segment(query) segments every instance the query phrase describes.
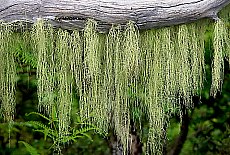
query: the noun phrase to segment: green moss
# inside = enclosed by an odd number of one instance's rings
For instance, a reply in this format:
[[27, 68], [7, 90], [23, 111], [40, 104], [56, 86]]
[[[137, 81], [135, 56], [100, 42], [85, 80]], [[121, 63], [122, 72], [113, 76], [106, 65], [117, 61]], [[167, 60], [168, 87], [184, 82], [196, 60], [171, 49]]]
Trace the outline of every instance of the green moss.
[[55, 70], [57, 75], [57, 81], [56, 79], [57, 87], [57, 101], [56, 105], [57, 109], [57, 113], [59, 121], [59, 133], [60, 137], [62, 137], [68, 134], [70, 122], [71, 115], [72, 101], [72, 81], [71, 79], [72, 75], [70, 72], [70, 64], [71, 64], [70, 60], [71, 54], [70, 50], [69, 42], [71, 38], [70, 34], [66, 31], [59, 29], [57, 32], [56, 43], [56, 47], [55, 51], [56, 61], [57, 61]]
[[144, 89], [144, 96], [145, 110], [146, 108], [149, 119], [149, 136], [147, 144], [147, 152], [152, 153], [161, 154], [165, 137], [169, 116], [181, 106], [178, 105], [183, 104], [189, 108], [193, 106], [191, 99], [193, 95], [197, 95], [203, 84], [204, 62], [204, 39], [202, 38], [205, 31], [203, 25], [198, 23], [187, 25], [183, 25], [172, 27], [168, 27], [155, 30], [149, 30], [142, 33], [141, 36], [140, 46], [142, 51], [141, 58], [141, 82]]
[[230, 39], [230, 10], [229, 12], [230, 8], [230, 5], [227, 6], [223, 9], [220, 11], [219, 16], [220, 16], [222, 21], [224, 22], [224, 26], [226, 33], [225, 35], [226, 43], [225, 45], [227, 46], [226, 49], [225, 51], [224, 49], [224, 54], [226, 59], [227, 59], [230, 65], [230, 43], [229, 45]]
[[226, 45], [225, 45], [227, 38], [226, 28], [224, 22], [220, 20], [219, 20], [215, 22], [214, 34], [213, 45], [214, 51], [213, 55], [212, 70], [212, 80], [211, 91], [211, 95], [213, 95], [215, 97], [218, 91], [221, 91], [221, 87], [223, 82], [224, 72], [223, 74], [224, 68], [224, 49]]
[[9, 25], [5, 23], [0, 23], [0, 92], [1, 114], [2, 114], [5, 121], [9, 122], [13, 121], [14, 117], [15, 109], [15, 96], [16, 74], [16, 66], [12, 49], [12, 44], [13, 46], [14, 42], [12, 35], [13, 30], [12, 25]]
[[55, 91], [54, 93], [55, 85], [55, 66], [54, 59], [53, 30], [51, 26], [46, 24], [45, 24], [43, 20], [38, 20], [36, 24], [34, 25], [32, 30], [31, 33], [32, 42], [34, 54], [37, 58], [37, 74], [36, 74], [38, 81], [38, 92], [37, 90], [39, 104], [38, 106], [40, 111], [45, 111], [48, 115], [50, 114], [55, 103]]

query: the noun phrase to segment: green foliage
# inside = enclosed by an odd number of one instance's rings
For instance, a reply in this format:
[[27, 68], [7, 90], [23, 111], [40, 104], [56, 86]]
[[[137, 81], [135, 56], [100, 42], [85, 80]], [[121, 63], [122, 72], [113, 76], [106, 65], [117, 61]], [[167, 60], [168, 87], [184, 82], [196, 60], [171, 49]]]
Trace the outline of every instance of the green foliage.
[[12, 50], [14, 53], [15, 59], [19, 64], [20, 65], [25, 64], [31, 66], [32, 68], [36, 68], [37, 66], [37, 59], [36, 55], [32, 52], [33, 50], [31, 45], [31, 41], [32, 39], [29, 31], [25, 31], [25, 32], [18, 33], [14, 33], [13, 36], [13, 37], [15, 41], [13, 48], [12, 46]]
[[21, 143], [25, 146], [27, 151], [32, 155], [39, 155], [36, 149], [29, 144], [23, 141], [19, 141], [19, 143]]
[[[51, 115], [54, 117], [50, 118], [49, 118], [45, 116], [40, 113], [34, 112], [30, 112], [32, 113], [27, 114], [27, 116], [33, 115], [37, 115], [48, 121], [47, 124], [45, 124], [39, 121], [28, 121], [24, 123], [23, 124], [29, 127], [35, 128], [34, 129], [35, 132], [39, 132], [44, 134], [44, 140], [47, 140], [47, 137], [51, 138], [53, 142], [53, 145], [49, 148], [56, 149], [60, 149], [60, 146], [58, 145], [64, 145], [70, 142], [76, 142], [80, 139], [84, 138], [88, 138], [91, 140], [92, 140], [91, 136], [88, 134], [86, 134], [90, 131], [94, 131], [98, 130], [95, 126], [83, 122], [82, 123], [80, 119], [76, 120], [73, 127], [71, 127], [68, 133], [63, 136], [61, 136], [60, 137], [58, 128], [59, 124], [59, 120], [58, 117], [54, 114]], [[57, 151], [62, 151], [60, 150], [59, 150]]]
[[[37, 89], [36, 77], [34, 74], [34, 70], [32, 69], [27, 72], [27, 66], [21, 65], [19, 69], [20, 73], [18, 76], [17, 89], [16, 95], [17, 111], [14, 122], [10, 125], [10, 130], [8, 123], [0, 123], [0, 154], [21, 155], [27, 155], [29, 154], [23, 144], [19, 144], [18, 141], [23, 141], [28, 143], [36, 149], [40, 155], [52, 155], [54, 150], [53, 148], [49, 148], [53, 145], [53, 141], [48, 135], [45, 141], [43, 132], [34, 132], [34, 130], [45, 130], [36, 125], [36, 129], [31, 125], [26, 124], [25, 122], [34, 121], [40, 122], [47, 127], [51, 127], [49, 123], [43, 116], [47, 117], [47, 115], [38, 116], [41, 113], [35, 114], [31, 114], [27, 117], [27, 113], [33, 113], [33, 111], [37, 111], [38, 100], [37, 99]], [[78, 135], [82, 137], [74, 139], [76, 142], [72, 140], [64, 145], [60, 144], [60, 148], [62, 149], [62, 154], [69, 155], [73, 154], [73, 151], [83, 155], [92, 154], [109, 154], [109, 149], [105, 140], [102, 139], [106, 136], [99, 134], [95, 134], [100, 131], [91, 130], [85, 134], [90, 135], [91, 139], [82, 135]], [[79, 115], [78, 100], [77, 96], [74, 101], [72, 114], [71, 129], [72, 134], [72, 127], [76, 127], [77, 130], [79, 130], [83, 127], [93, 128], [94, 126], [87, 125], [85, 121], [80, 119]], [[9, 130], [11, 131], [9, 135]]]

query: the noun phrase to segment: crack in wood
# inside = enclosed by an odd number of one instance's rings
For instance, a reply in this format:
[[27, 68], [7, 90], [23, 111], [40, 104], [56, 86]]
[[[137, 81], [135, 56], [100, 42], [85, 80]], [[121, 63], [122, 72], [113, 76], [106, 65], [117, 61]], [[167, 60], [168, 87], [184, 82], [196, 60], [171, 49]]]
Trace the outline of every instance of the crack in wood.
[[55, 17], [55, 20], [59, 21], [64, 20], [84, 20], [88, 19], [84, 17], [72, 16], [61, 16], [59, 17]]

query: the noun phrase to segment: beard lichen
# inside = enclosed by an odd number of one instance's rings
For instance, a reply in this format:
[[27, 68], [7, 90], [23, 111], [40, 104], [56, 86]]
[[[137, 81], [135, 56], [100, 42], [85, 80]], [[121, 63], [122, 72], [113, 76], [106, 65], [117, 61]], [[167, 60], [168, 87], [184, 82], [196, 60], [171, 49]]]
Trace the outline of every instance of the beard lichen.
[[141, 43], [140, 47], [142, 48], [141, 65], [141, 82], [144, 88], [144, 106], [146, 107], [149, 120], [149, 134], [146, 149], [149, 154], [162, 154], [164, 144], [166, 137], [166, 131], [169, 118], [177, 109], [181, 110], [179, 105], [182, 104], [188, 108], [193, 107], [192, 101], [192, 96], [198, 94], [198, 91], [203, 87], [204, 59], [204, 38], [202, 38], [205, 32], [202, 24], [198, 23], [187, 25], [183, 25], [172, 27], [168, 27], [155, 30], [149, 30], [141, 34]]
[[[166, 139], [166, 130], [169, 123], [170, 116], [178, 110], [181, 111], [181, 104], [188, 109], [193, 107], [192, 96], [199, 95], [203, 86], [205, 67], [204, 55], [205, 51], [204, 46], [204, 42], [206, 27], [204, 23], [199, 22], [150, 30], [139, 32], [137, 28], [133, 22], [129, 21], [123, 30], [120, 25], [113, 25], [107, 34], [101, 34], [97, 32], [97, 25], [96, 21], [89, 19], [83, 31], [78, 30], [68, 31], [60, 29], [53, 29], [52, 26], [42, 20], [38, 20], [32, 28], [29, 38], [32, 38], [31, 45], [37, 58], [37, 70], [39, 110], [50, 116], [54, 113], [58, 118], [59, 125], [58, 128], [60, 140], [69, 134], [69, 128], [71, 120], [71, 111], [73, 102], [74, 92], [78, 92], [79, 98], [80, 115], [82, 119], [89, 123], [95, 124], [103, 133], [108, 133], [109, 129], [113, 129], [123, 147], [123, 153], [126, 154], [129, 150], [130, 143], [131, 118], [132, 111], [130, 109], [136, 108], [141, 110], [148, 117], [149, 129], [148, 138], [145, 148], [146, 154], [162, 154]], [[13, 32], [9, 24], [0, 23], [0, 91], [1, 111], [6, 121], [12, 121], [14, 112], [15, 100], [15, 85], [16, 73], [14, 57], [11, 47], [14, 45], [12, 37]], [[229, 31], [222, 20], [215, 21], [213, 45], [214, 49], [213, 53], [211, 94], [215, 96], [217, 92], [221, 90], [221, 85], [223, 81], [224, 56], [229, 59]]]
[[213, 47], [214, 51], [213, 53], [212, 72], [212, 80], [211, 91], [211, 95], [215, 97], [218, 91], [221, 91], [224, 75], [224, 50], [226, 49], [227, 33], [225, 25], [223, 21], [219, 19], [219, 20], [215, 22], [214, 27], [214, 32]]
[[54, 107], [55, 97], [55, 63], [54, 54], [53, 35], [53, 30], [51, 26], [47, 24], [45, 24], [43, 20], [38, 20], [36, 24], [32, 27], [31, 35], [33, 48], [33, 53], [34, 51], [36, 58], [37, 56], [37, 70], [36, 74], [38, 81], [38, 92], [37, 90], [39, 105], [38, 103], [38, 107], [39, 111], [43, 111], [48, 114], [48, 115], [52, 113], [52, 108]]
[[12, 25], [0, 22], [0, 99], [1, 107], [0, 111], [5, 121], [10, 122], [12, 122], [14, 118], [15, 110], [15, 104], [16, 106], [15, 100], [15, 96], [16, 76], [16, 64], [14, 58], [14, 54], [12, 48], [13, 44], [14, 46], [14, 41], [12, 36], [13, 30], [13, 29]]

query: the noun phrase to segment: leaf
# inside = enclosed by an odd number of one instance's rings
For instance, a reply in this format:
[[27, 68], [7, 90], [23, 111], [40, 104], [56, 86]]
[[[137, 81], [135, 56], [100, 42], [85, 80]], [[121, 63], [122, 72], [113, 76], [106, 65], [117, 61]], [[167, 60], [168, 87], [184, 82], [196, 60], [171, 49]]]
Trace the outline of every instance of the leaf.
[[23, 145], [25, 146], [27, 151], [32, 155], [39, 155], [37, 150], [29, 144], [23, 141], [19, 141], [19, 143], [25, 144]]
[[57, 133], [52, 131], [50, 132], [47, 130], [34, 130], [32, 131], [43, 133], [44, 135], [44, 140], [48, 139], [47, 138], [47, 136], [53, 139], [57, 137], [59, 135]]
[[35, 112], [31, 112], [28, 114], [26, 114], [26, 116], [33, 115], [31, 114], [37, 115], [49, 121], [50, 121], [52, 120], [47, 117], [39, 113]]
[[86, 133], [80, 133], [83, 135], [89, 139], [91, 140], [89, 141], [93, 141], [92, 137], [88, 134]]

